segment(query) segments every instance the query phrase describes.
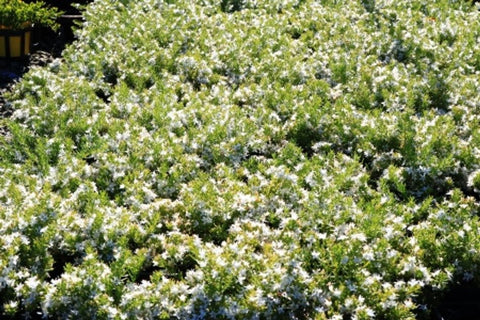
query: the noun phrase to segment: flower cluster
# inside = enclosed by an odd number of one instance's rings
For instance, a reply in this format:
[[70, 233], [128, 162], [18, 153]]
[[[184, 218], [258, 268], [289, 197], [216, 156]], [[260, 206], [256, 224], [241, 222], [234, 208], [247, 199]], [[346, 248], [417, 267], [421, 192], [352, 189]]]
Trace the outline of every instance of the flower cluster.
[[6, 132], [0, 144], [0, 315], [22, 318], [39, 314], [49, 318], [148, 319], [372, 319], [412, 319], [426, 314], [435, 307], [435, 300], [451, 283], [480, 280], [480, 222], [478, 218], [480, 191], [480, 46], [480, 12], [468, 1], [429, 0], [325, 1], [309, 0], [233, 1], [98, 0], [87, 6], [85, 24], [77, 32], [78, 40], [64, 51], [64, 59], [27, 73], [8, 98], [15, 111], [12, 118], [0, 121]]

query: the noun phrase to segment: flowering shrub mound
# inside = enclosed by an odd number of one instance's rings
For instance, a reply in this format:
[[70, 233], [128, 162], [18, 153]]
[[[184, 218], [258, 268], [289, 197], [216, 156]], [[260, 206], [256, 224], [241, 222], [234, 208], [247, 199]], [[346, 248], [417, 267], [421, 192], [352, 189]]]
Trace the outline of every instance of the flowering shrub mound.
[[14, 318], [42, 315], [50, 319], [408, 319], [427, 317], [449, 284], [480, 281], [480, 223], [478, 218], [480, 193], [480, 13], [469, 1], [429, 0], [325, 1], [305, 0], [178, 0], [97, 0], [88, 7], [84, 26], [77, 41], [64, 52], [65, 61], [29, 71], [9, 98], [15, 111], [12, 118], [1, 121], [8, 131], [0, 140], [0, 315]]

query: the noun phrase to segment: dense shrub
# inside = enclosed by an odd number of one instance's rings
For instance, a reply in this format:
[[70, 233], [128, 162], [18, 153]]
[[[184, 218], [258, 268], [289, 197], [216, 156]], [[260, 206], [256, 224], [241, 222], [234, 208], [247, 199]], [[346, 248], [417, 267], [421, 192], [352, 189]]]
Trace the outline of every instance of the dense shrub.
[[64, 60], [28, 72], [9, 98], [15, 111], [12, 118], [1, 121], [9, 131], [0, 141], [0, 315], [16, 317], [42, 314], [48, 318], [149, 319], [279, 318], [352, 319], [408, 319], [427, 316], [437, 298], [451, 283], [479, 280], [480, 106], [480, 12], [469, 2], [438, 0], [317, 1], [311, 0], [233, 1], [99, 0], [89, 5], [79, 39], [64, 52]]

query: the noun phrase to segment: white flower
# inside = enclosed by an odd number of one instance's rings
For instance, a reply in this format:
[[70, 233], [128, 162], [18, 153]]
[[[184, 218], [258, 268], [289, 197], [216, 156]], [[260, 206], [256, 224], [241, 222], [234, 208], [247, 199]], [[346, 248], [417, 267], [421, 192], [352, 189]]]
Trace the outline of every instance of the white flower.
[[29, 277], [25, 282], [25, 283], [29, 289], [33, 290], [37, 290], [36, 289], [41, 283], [37, 277], [35, 276], [31, 277]]
[[366, 236], [362, 233], [358, 233], [350, 235], [350, 238], [353, 240], [359, 240], [361, 242], [365, 242], [367, 240]]

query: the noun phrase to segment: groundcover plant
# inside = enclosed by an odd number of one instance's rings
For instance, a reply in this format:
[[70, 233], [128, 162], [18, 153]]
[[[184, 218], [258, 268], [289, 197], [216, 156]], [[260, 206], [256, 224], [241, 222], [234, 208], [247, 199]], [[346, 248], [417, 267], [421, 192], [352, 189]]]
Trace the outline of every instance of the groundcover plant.
[[375, 1], [253, 0], [97, 0], [88, 7], [77, 41], [64, 51], [64, 60], [31, 70], [8, 97], [15, 114], [1, 123], [8, 133], [0, 137], [0, 316], [17, 318], [41, 315], [49, 319], [407, 319], [428, 317], [442, 293], [453, 283], [477, 283], [480, 278], [480, 224], [478, 219], [480, 188], [480, 13], [470, 1], [438, 0], [379, 0]]

